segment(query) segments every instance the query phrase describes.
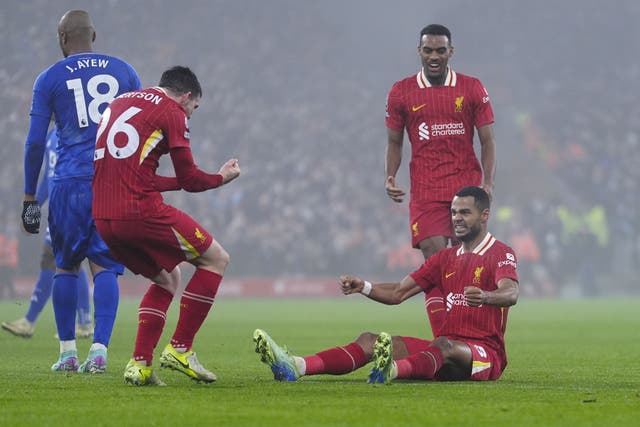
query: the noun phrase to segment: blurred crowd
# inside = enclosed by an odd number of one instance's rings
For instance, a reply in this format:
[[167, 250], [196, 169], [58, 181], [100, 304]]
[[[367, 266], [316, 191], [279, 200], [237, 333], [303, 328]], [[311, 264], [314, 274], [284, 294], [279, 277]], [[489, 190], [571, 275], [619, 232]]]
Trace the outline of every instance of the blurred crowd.
[[[228, 186], [204, 194], [168, 193], [166, 199], [196, 217], [232, 255], [229, 275], [240, 277], [330, 276], [348, 272], [381, 278], [398, 278], [423, 262], [420, 252], [410, 248], [407, 206], [391, 203], [384, 191], [384, 98], [391, 83], [417, 70], [418, 58], [406, 69], [378, 64], [387, 55], [363, 41], [362, 66], [352, 67], [355, 52], [340, 48], [346, 31], [318, 6], [282, 0], [271, 3], [251, 2], [252, 8], [221, 2], [191, 1], [172, 24], [185, 30], [164, 35], [156, 30], [163, 24], [152, 12], [120, 14], [126, 1], [110, 0], [89, 7], [98, 31], [97, 49], [123, 58], [135, 66], [145, 86], [155, 85], [163, 68], [179, 63], [192, 67], [203, 84], [204, 98], [192, 121], [192, 148], [199, 167], [213, 172], [229, 157], [239, 158], [243, 175]], [[617, 57], [618, 64], [603, 72], [582, 58], [551, 63], [552, 55], [498, 64], [493, 57], [475, 56], [469, 49], [451, 62], [462, 72], [480, 77], [490, 91], [494, 105], [498, 151], [498, 178], [490, 230], [517, 250], [524, 294], [549, 296], [562, 294], [603, 295], [603, 285], [614, 276], [610, 291], [625, 292], [638, 268], [638, 202], [631, 192], [640, 181], [637, 167], [640, 163], [639, 126], [634, 119], [639, 107], [629, 86], [640, 78], [636, 58]], [[5, 50], [0, 68], [0, 130], [3, 136], [0, 190], [4, 237], [20, 241], [19, 261], [13, 269], [22, 274], [36, 274], [40, 240], [23, 236], [17, 226], [23, 187], [22, 159], [33, 81], [37, 74], [60, 56], [55, 41], [55, 24], [63, 11], [58, 4], [39, 0], [16, 4], [10, 16], [0, 15]], [[502, 47], [504, 57], [512, 55], [512, 45], [555, 42], [552, 34], [528, 40], [507, 25], [500, 33], [515, 33]], [[140, 36], [123, 43], [124, 29], [135, 26]], [[190, 47], [195, 38], [209, 41], [206, 52]], [[400, 179], [406, 189], [409, 154], [407, 150]], [[155, 1], [158, 10], [174, 10], [174, 1]], [[640, 11], [629, 2], [626, 20], [640, 17]], [[603, 52], [608, 47], [605, 35], [591, 50]], [[204, 9], [217, 12], [212, 24], [201, 16]], [[502, 21], [508, 24], [511, 8], [502, 8]], [[558, 9], [538, 12], [552, 20]], [[587, 67], [577, 76], [571, 64]], [[171, 168], [165, 162], [161, 172], [171, 174]], [[385, 77], [366, 77], [377, 70]], [[103, 26], [118, 24], [118, 32]], [[562, 40], [560, 48], [577, 40]], [[604, 60], [595, 54], [591, 62]]]

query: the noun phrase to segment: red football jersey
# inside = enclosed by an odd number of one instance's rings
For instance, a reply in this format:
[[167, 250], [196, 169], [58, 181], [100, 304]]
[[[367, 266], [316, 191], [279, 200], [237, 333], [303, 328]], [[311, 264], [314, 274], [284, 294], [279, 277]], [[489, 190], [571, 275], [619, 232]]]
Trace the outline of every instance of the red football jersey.
[[518, 276], [516, 271], [517, 261], [514, 251], [510, 247], [494, 238], [488, 233], [472, 252], [465, 253], [461, 245], [441, 250], [427, 259], [421, 267], [410, 275], [424, 291], [436, 286], [440, 288], [444, 296], [447, 313], [445, 321], [438, 335], [456, 339], [463, 339], [483, 341], [500, 353], [506, 363], [506, 356], [504, 346], [504, 336], [509, 308], [486, 305], [478, 307], [468, 307], [464, 297], [464, 286], [475, 286], [487, 291], [496, 290], [498, 281], [505, 277], [518, 281]]
[[179, 104], [168, 97], [161, 88], [148, 88], [124, 94], [115, 99], [104, 112], [98, 129], [96, 147], [94, 158], [93, 198], [93, 217], [101, 219], [119, 219], [140, 218], [143, 214], [156, 211], [163, 202], [162, 194], [153, 186], [160, 157], [176, 147], [190, 147], [190, 138], [186, 114]]
[[481, 186], [482, 180], [482, 170], [473, 148], [474, 129], [494, 122], [494, 116], [488, 94], [486, 90], [478, 79], [457, 73], [449, 68], [444, 86], [431, 86], [422, 69], [417, 75], [409, 77], [395, 83], [389, 92], [386, 113], [386, 127], [400, 132], [406, 129], [412, 148], [410, 167], [411, 190], [410, 202], [412, 209], [420, 209], [423, 203], [433, 201], [443, 201], [450, 202], [457, 191], [466, 186], [473, 185]]

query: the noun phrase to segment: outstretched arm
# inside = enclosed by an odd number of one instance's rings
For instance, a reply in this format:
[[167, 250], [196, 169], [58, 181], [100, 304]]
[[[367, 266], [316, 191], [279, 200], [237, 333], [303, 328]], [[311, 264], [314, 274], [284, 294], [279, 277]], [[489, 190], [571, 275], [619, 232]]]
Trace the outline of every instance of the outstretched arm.
[[412, 277], [407, 276], [399, 283], [389, 283], [371, 284], [356, 276], [346, 275], [340, 276], [340, 281], [342, 292], [346, 295], [356, 293], [361, 293], [371, 299], [378, 302], [389, 305], [396, 305], [400, 303], [422, 291], [422, 290]]
[[156, 190], [160, 192], [181, 190], [181, 188], [179, 183], [177, 177], [168, 177], [157, 175], [154, 178], [153, 184]]
[[[171, 157], [176, 173], [176, 179], [179, 187], [189, 192], [199, 192], [218, 187], [231, 181], [240, 175], [240, 170], [237, 158], [229, 160], [222, 166], [217, 174], [210, 174], [203, 171], [198, 168], [195, 163], [190, 149], [185, 147], [171, 149]], [[173, 189], [173, 182], [167, 180], [171, 178], [160, 177], [160, 182], [156, 181], [156, 188], [167, 188], [163, 191]]]

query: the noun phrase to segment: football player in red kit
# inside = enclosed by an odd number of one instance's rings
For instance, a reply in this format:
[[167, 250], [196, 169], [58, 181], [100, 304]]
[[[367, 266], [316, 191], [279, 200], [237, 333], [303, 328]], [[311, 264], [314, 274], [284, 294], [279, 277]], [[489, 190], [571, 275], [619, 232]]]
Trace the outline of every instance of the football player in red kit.
[[294, 381], [304, 375], [349, 373], [373, 361], [374, 365], [369, 376], [370, 383], [385, 383], [394, 379], [457, 380], [494, 380], [499, 378], [507, 364], [504, 339], [509, 306], [516, 304], [519, 292], [516, 256], [510, 247], [496, 239], [487, 229], [490, 202], [488, 194], [481, 187], [464, 187], [453, 198], [450, 216], [456, 237], [462, 245], [443, 249], [426, 260], [422, 266], [398, 283], [373, 284], [358, 277], [347, 275], [340, 278], [343, 294], [360, 293], [375, 301], [390, 305], [398, 304], [419, 293], [438, 287], [446, 299], [446, 314], [438, 335], [432, 340], [403, 336], [391, 336], [386, 333], [375, 334], [368, 332], [361, 333], [354, 342], [333, 348], [305, 357], [291, 355], [273, 341], [265, 331], [259, 329], [254, 332], [254, 340], [262, 361], [269, 365], [277, 381]]
[[[412, 246], [421, 250], [425, 259], [451, 243], [456, 243], [449, 216], [451, 201], [456, 191], [466, 186], [481, 186], [491, 197], [494, 185], [495, 163], [494, 115], [489, 97], [482, 83], [476, 78], [456, 72], [448, 64], [454, 52], [449, 29], [441, 25], [433, 24], [421, 29], [418, 50], [422, 66], [418, 73], [396, 82], [389, 91], [386, 110], [387, 144], [385, 163], [386, 191], [391, 200], [399, 203], [404, 200], [405, 191], [396, 184], [396, 175], [402, 160], [403, 138], [405, 130], [411, 144], [409, 216]], [[434, 337], [443, 323], [445, 314], [445, 300], [436, 287], [425, 293], [425, 301], [432, 330]], [[477, 130], [480, 147], [480, 162], [476, 156], [474, 149], [474, 135]]]
[[[229, 255], [205, 228], [184, 212], [164, 203], [161, 192], [182, 189], [191, 192], [201, 192], [224, 185], [239, 176], [240, 170], [237, 159], [229, 159], [216, 174], [205, 173], [195, 165], [190, 147], [190, 135], [187, 121], [198, 106], [202, 95], [201, 87], [195, 75], [189, 68], [177, 66], [164, 72], [158, 86], [124, 94], [114, 100], [104, 112], [99, 128], [94, 158], [93, 211], [97, 229], [114, 256], [134, 273], [142, 275], [153, 281], [140, 303], [138, 330], [133, 356], [125, 370], [125, 381], [135, 385], [163, 385], [151, 367], [154, 350], [162, 333], [168, 308], [180, 283], [179, 263], [187, 261], [197, 268], [182, 293], [178, 323], [170, 343], [164, 349], [160, 357], [161, 366], [177, 370], [198, 381], [213, 382], [217, 377], [201, 365], [192, 349], [195, 335], [208, 315], [229, 260]], [[156, 174], [160, 156], [170, 154], [176, 177], [163, 177]]]

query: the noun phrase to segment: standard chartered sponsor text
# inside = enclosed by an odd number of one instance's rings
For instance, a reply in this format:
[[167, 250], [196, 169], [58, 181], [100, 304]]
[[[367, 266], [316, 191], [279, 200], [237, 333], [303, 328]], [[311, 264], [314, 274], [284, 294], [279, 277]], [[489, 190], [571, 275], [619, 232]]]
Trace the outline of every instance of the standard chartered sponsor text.
[[438, 136], [461, 135], [465, 134], [464, 124], [461, 121], [456, 123], [449, 123], [435, 124], [430, 127], [432, 137]]

